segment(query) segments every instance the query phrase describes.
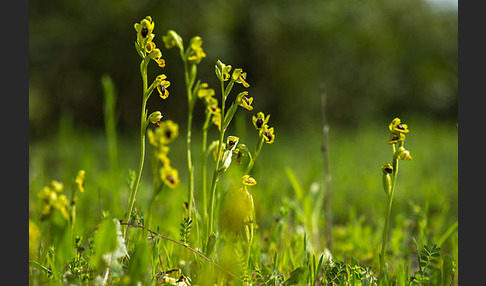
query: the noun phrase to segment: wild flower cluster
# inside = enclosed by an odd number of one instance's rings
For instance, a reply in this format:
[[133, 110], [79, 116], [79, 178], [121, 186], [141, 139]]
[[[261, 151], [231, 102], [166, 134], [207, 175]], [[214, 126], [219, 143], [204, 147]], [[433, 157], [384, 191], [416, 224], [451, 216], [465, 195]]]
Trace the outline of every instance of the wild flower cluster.
[[63, 183], [55, 180], [51, 181], [50, 185], [43, 188], [38, 194], [38, 198], [41, 199], [42, 205], [42, 219], [48, 219], [56, 210], [60, 212], [66, 221], [74, 220], [74, 215], [69, 215], [69, 209], [74, 207], [77, 199], [75, 195], [75, 191], [78, 190], [83, 193], [84, 191], [85, 170], [80, 170], [74, 180], [75, 185], [72, 192], [72, 202], [70, 203], [67, 198], [67, 196], [63, 193], [64, 187]]
[[[253, 198], [248, 189], [257, 182], [250, 174], [264, 143], [271, 144], [275, 139], [274, 128], [268, 125], [270, 116], [259, 111], [251, 120], [258, 133], [258, 141], [252, 153], [238, 136], [227, 134], [228, 129], [239, 107], [249, 111], [253, 110], [253, 97], [249, 96], [249, 90], [240, 91], [237, 95], [232, 95], [233, 86], [240, 85], [246, 89], [250, 87], [247, 78], [247, 73], [240, 68], [235, 68], [218, 60], [215, 65], [215, 73], [220, 83], [221, 94], [219, 99], [214, 89], [197, 78], [197, 67], [206, 56], [201, 36], [193, 36], [186, 47], [182, 38], [175, 30], [170, 30], [161, 38], [166, 49], [176, 48], [179, 52], [184, 68], [185, 87], [188, 105], [186, 138], [187, 184], [187, 200], [185, 204], [183, 221], [181, 231], [181, 240], [186, 246], [189, 242], [190, 228], [194, 221], [197, 231], [197, 238], [191, 242], [211, 258], [216, 254], [215, 247], [223, 234], [244, 238], [247, 249], [245, 262], [249, 263], [255, 216]], [[152, 59], [162, 69], [166, 64], [161, 52], [154, 42], [155, 37], [153, 33], [155, 25], [151, 17], [147, 16], [140, 22], [133, 25], [137, 33], [135, 47], [142, 60], [140, 67], [143, 85], [141, 128], [141, 154], [139, 168], [132, 183], [128, 211], [125, 218], [134, 217], [134, 204], [144, 163], [145, 151], [145, 133], [153, 150], [152, 167], [154, 189], [148, 212], [146, 216], [145, 227], [151, 227], [160, 223], [152, 218], [152, 214], [157, 197], [166, 186], [173, 189], [180, 184], [179, 171], [173, 168], [169, 158], [170, 144], [179, 134], [179, 125], [171, 120], [162, 120], [163, 116], [159, 110], [148, 115], [146, 104], [153, 90], [157, 89], [160, 97], [165, 100], [169, 95], [170, 82], [165, 74], [158, 75], [152, 83], [148, 86], [147, 66]], [[198, 98], [202, 102], [205, 112], [205, 119], [202, 128], [202, 148], [203, 160], [200, 167], [201, 173], [201, 187], [195, 187], [195, 170], [192, 145], [193, 115]], [[241, 187], [224, 190], [222, 194], [218, 194], [217, 184], [234, 161], [238, 165], [248, 162], [242, 176]], [[207, 167], [211, 165], [207, 158], [212, 152], [214, 160], [212, 178], [208, 183]], [[218, 131], [218, 138], [212, 141], [208, 140], [209, 128], [214, 125]], [[202, 191], [203, 204], [195, 204], [195, 190]], [[155, 129], [148, 128], [148, 122], [158, 125]], [[218, 221], [216, 225], [217, 204], [220, 206]], [[129, 238], [125, 227], [125, 239]], [[222, 196], [220, 203], [215, 202]], [[242, 161], [246, 156], [248, 160]]]
[[[77, 192], [85, 193], [84, 185], [86, 172], [84, 170], [80, 170], [72, 181], [71, 192], [71, 202], [64, 193], [65, 187], [63, 183], [55, 180], [53, 180], [38, 193], [38, 197], [41, 203], [41, 223], [39, 226], [33, 221], [29, 219], [29, 260], [35, 263], [43, 258], [47, 258], [50, 263], [47, 267], [40, 265], [49, 278], [55, 278], [59, 279], [59, 275], [66, 274], [63, 269], [65, 265], [69, 269], [71, 264], [63, 265], [67, 262], [61, 258], [71, 258], [71, 245], [75, 243], [74, 234], [74, 230], [76, 223], [76, 204], [78, 199]], [[54, 245], [44, 245], [44, 240], [49, 238], [58, 243]]]
[[53, 180], [49, 186], [44, 187], [38, 196], [43, 202], [42, 213], [44, 218], [50, 216], [55, 209], [59, 210], [62, 214], [65, 219], [69, 221], [69, 216], [67, 208], [68, 208], [68, 200], [66, 196], [62, 192], [64, 187], [62, 183], [57, 181]]
[[[171, 165], [171, 161], [169, 157], [169, 153], [170, 149], [169, 145], [179, 134], [179, 129], [178, 124], [169, 119], [165, 121], [157, 121], [158, 128], [154, 130], [150, 129], [147, 132], [149, 142], [154, 148], [153, 155], [155, 159], [155, 163], [161, 163], [161, 167], [159, 170], [159, 176], [154, 176], [154, 180], [160, 178], [164, 184], [173, 189], [178, 186], [180, 182], [177, 169], [173, 168]], [[154, 181], [154, 186], [157, 186], [155, 190], [159, 191], [163, 187], [156, 181]], [[159, 166], [153, 166], [152, 169], [157, 170]]]

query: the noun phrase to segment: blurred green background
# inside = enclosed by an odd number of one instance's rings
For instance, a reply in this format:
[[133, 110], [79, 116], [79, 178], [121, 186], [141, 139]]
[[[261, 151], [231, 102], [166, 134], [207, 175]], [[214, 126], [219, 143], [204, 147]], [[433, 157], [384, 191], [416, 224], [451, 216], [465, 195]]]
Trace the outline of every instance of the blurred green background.
[[[32, 141], [56, 134], [60, 118], [67, 115], [76, 127], [103, 130], [103, 91], [99, 80], [104, 73], [113, 77], [117, 92], [117, 128], [121, 134], [135, 133], [138, 128], [141, 97], [140, 60], [134, 48], [136, 33], [132, 25], [150, 14], [155, 22], [155, 41], [161, 49], [167, 65], [163, 70], [153, 66], [149, 73], [149, 79], [165, 72], [171, 81], [171, 96], [164, 103], [157, 97], [152, 97], [148, 104], [150, 111], [161, 110], [165, 118], [179, 122], [183, 131], [186, 114], [186, 100], [181, 62], [177, 50], [166, 50], [160, 38], [170, 29], [175, 29], [183, 38], [186, 45], [192, 36], [201, 35], [207, 56], [199, 66], [198, 78], [219, 90], [213, 68], [218, 59], [248, 72], [249, 91], [254, 100], [255, 110], [271, 114], [277, 132], [292, 132], [321, 123], [320, 87], [323, 83], [327, 89], [329, 107], [328, 119], [332, 127], [359, 127], [372, 122], [388, 123], [392, 118], [397, 116], [409, 121], [421, 118], [457, 123], [458, 91], [458, 21], [457, 6], [443, 6], [420, 0], [398, 1], [383, 0], [369, 1], [350, 0], [304, 1], [225, 1], [221, 0], [201, 1], [128, 1], [51, 1], [47, 6], [43, 1], [29, 1], [29, 136]], [[204, 109], [196, 107], [195, 126], [200, 126]]]

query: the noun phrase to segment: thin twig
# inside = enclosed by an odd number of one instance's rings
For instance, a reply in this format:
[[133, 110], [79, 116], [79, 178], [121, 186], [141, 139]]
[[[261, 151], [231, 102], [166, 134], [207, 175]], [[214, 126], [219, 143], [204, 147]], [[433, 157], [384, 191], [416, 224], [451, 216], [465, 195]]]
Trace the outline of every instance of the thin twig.
[[236, 279], [241, 280], [234, 274], [223, 268], [223, 267], [216, 263], [214, 261], [198, 251], [194, 249], [188, 245], [180, 242], [171, 238], [165, 236], [149, 229], [140, 224], [134, 224], [122, 222], [119, 224], [128, 226], [137, 227], [144, 229], [153, 235], [154, 235], [177, 244], [184, 247], [197, 255], [211, 263], [222, 271]]

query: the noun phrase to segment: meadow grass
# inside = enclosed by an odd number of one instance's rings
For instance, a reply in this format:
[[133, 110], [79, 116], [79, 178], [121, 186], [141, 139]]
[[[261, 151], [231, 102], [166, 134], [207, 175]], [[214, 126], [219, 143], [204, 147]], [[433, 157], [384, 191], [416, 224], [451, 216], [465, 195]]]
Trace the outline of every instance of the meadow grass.
[[[148, 99], [156, 89], [162, 101], [168, 97], [170, 82], [165, 74], [159, 74], [149, 86], [148, 65], [154, 60], [160, 68], [166, 67], [160, 49], [155, 46], [154, 21], [148, 16], [134, 26], [137, 33], [135, 48], [141, 58], [142, 98], [139, 141], [134, 143], [132, 136], [117, 134], [114, 118], [116, 97], [113, 84], [108, 76], [101, 78], [105, 94], [105, 133], [73, 125], [73, 118], [65, 115], [60, 120], [57, 136], [29, 144], [29, 259], [31, 284], [51, 282], [105, 285], [117, 284], [224, 285], [284, 285], [325, 283], [332, 285], [393, 285], [438, 283], [448, 285], [457, 278], [457, 126], [417, 119], [406, 119], [413, 135], [406, 145], [416, 159], [401, 166], [398, 182], [398, 161], [413, 159], [403, 145], [408, 128], [396, 117], [391, 124], [381, 122], [344, 128], [338, 126], [329, 134], [328, 157], [324, 160], [321, 127], [316, 124], [300, 130], [288, 130], [260, 111], [253, 115], [236, 110], [253, 111], [253, 99], [246, 90], [232, 93], [233, 86], [240, 84], [247, 89], [246, 72], [217, 60], [214, 70], [220, 84], [220, 94], [197, 78], [197, 66], [206, 55], [202, 48], [202, 39], [195, 35], [185, 48], [182, 38], [172, 29], [162, 38], [166, 48], [178, 47], [184, 67], [189, 117], [185, 125], [186, 143], [179, 139], [179, 123], [164, 118], [160, 111], [149, 112]], [[193, 119], [193, 112], [199, 98], [205, 106], [205, 123]], [[329, 191], [324, 188], [324, 171], [332, 178]], [[329, 170], [322, 170], [325, 162], [329, 162]], [[324, 216], [333, 213], [332, 221]]]
[[[299, 136], [280, 127], [275, 143], [261, 153], [259, 161], [254, 168], [254, 176], [262, 179], [251, 189], [254, 198], [257, 227], [252, 247], [252, 260], [259, 265], [270, 265], [287, 280], [292, 270], [302, 265], [308, 254], [304, 255], [304, 235], [307, 239], [306, 250], [318, 256], [325, 252], [324, 226], [326, 222], [323, 209], [319, 214], [317, 225], [312, 225], [311, 216], [313, 201], [323, 184], [321, 146], [322, 138], [319, 125], [301, 131]], [[457, 190], [458, 174], [457, 125], [411, 118], [408, 122], [412, 132], [407, 138], [407, 145], [413, 156], [413, 160], [401, 165], [391, 217], [390, 236], [387, 258], [391, 276], [410, 276], [417, 268], [413, 238], [421, 245], [438, 242], [458, 218]], [[333, 194], [332, 199], [334, 245], [331, 254], [335, 259], [349, 261], [353, 258], [378, 272], [382, 230], [387, 196], [383, 193], [380, 166], [391, 157], [390, 147], [385, 144], [388, 132], [386, 121], [360, 128], [347, 129], [331, 126], [329, 137], [329, 152]], [[84, 236], [85, 247], [88, 237], [103, 220], [103, 211], [108, 211], [111, 217], [121, 219], [125, 215], [129, 193], [128, 170], [136, 167], [138, 146], [131, 136], [119, 136], [118, 147], [124, 155], [119, 157], [120, 181], [114, 181], [110, 173], [106, 138], [104, 133], [79, 128], [73, 129], [68, 117], [61, 121], [57, 136], [29, 143], [29, 218], [40, 225], [40, 203], [37, 193], [53, 179], [64, 182], [67, 190], [79, 169], [86, 170], [85, 193], [78, 195], [75, 234]], [[181, 172], [181, 183], [176, 189], [165, 189], [158, 199], [154, 209], [153, 220], [154, 230], [179, 241], [180, 226], [183, 216], [183, 204], [187, 199], [186, 173]], [[166, 259], [163, 265], [165, 269], [180, 268], [180, 262], [194, 259], [190, 252], [167, 241], [160, 241], [160, 251]], [[152, 193], [150, 171], [142, 176], [136, 204], [139, 212], [146, 213]], [[444, 239], [440, 250], [451, 257], [458, 265], [457, 229]], [[230, 166], [226, 180], [218, 187], [224, 191], [240, 180], [236, 175], [238, 166]], [[171, 150], [173, 158], [184, 158], [185, 148], [182, 138], [177, 138]], [[241, 138], [250, 145], [257, 137], [254, 130], [238, 131]], [[193, 153], [195, 165], [201, 160], [199, 140], [195, 139]], [[176, 159], [172, 164], [181, 171], [185, 168], [185, 159]], [[301, 189], [297, 191], [288, 175], [292, 173]], [[195, 189], [196, 202], [203, 201], [200, 189]], [[193, 233], [189, 238], [189, 244], [197, 244]], [[201, 134], [196, 130], [192, 136], [199, 139]], [[317, 237], [312, 236], [312, 228]]]

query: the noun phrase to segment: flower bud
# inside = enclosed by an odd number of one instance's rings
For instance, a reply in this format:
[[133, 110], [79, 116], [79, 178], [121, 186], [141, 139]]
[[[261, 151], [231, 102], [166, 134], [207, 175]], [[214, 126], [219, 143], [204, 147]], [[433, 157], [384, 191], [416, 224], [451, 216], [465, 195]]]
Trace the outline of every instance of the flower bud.
[[409, 151], [407, 150], [403, 147], [399, 147], [396, 151], [396, 155], [398, 159], [403, 160], [412, 160], [412, 158]]
[[226, 81], [230, 79], [230, 75], [229, 72], [231, 71], [232, 67], [231, 65], [226, 65], [219, 60], [218, 60], [215, 66], [215, 71], [218, 78], [222, 81]]
[[204, 58], [207, 56], [202, 48], [202, 41], [201, 37], [197, 36], [196, 36], [191, 39], [190, 44], [190, 48], [187, 60], [188, 60], [189, 63], [194, 64], [198, 64], [201, 62], [202, 58]]
[[161, 120], [163, 116], [162, 115], [160, 111], [156, 111], [152, 113], [151, 113], [148, 118], [151, 123], [156, 124]]
[[173, 30], [169, 30], [167, 34], [168, 35], [163, 36], [162, 38], [166, 48], [169, 49], [175, 46], [177, 46], [181, 51], [183, 48], [183, 41], [180, 35], [179, 35]]
[[392, 171], [393, 173], [393, 168], [391, 164], [385, 163], [386, 164], [382, 165], [383, 177], [383, 186], [384, 190], [388, 197], [389, 195], [390, 197], [392, 184], [391, 175]]

